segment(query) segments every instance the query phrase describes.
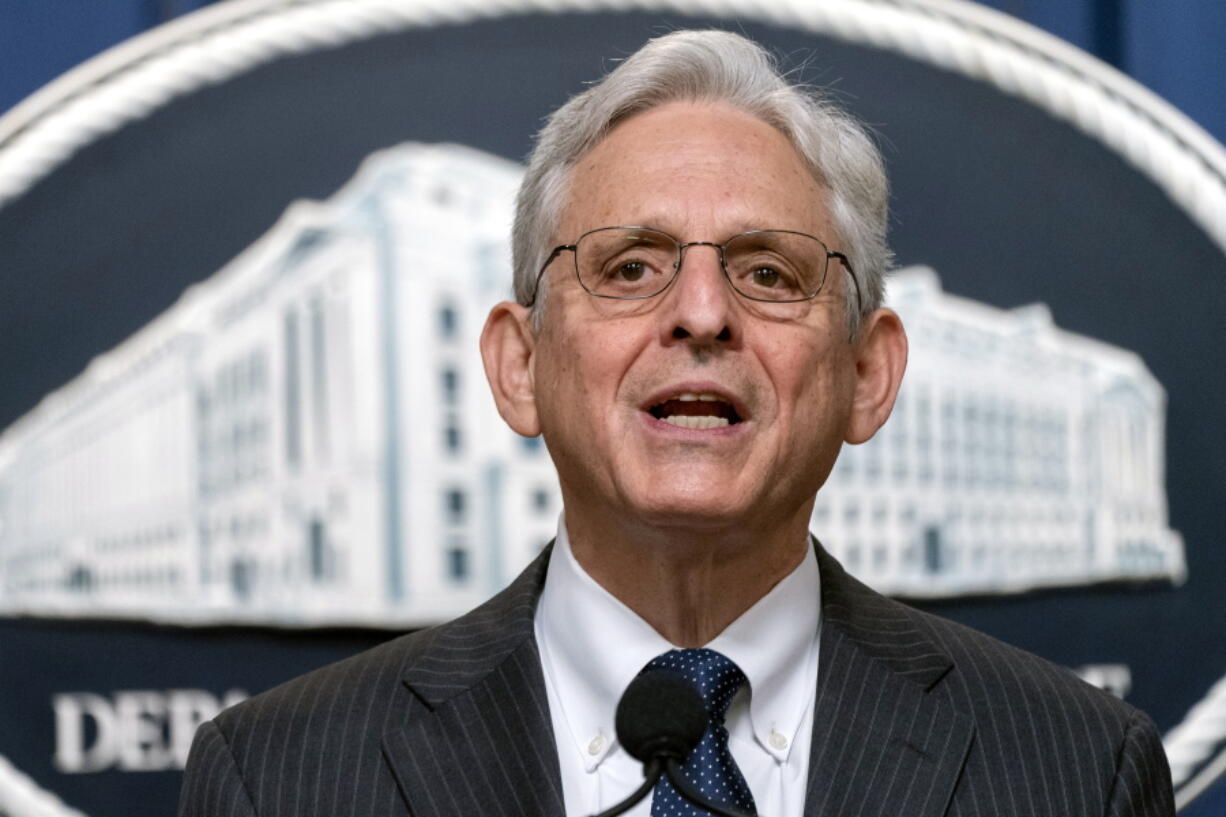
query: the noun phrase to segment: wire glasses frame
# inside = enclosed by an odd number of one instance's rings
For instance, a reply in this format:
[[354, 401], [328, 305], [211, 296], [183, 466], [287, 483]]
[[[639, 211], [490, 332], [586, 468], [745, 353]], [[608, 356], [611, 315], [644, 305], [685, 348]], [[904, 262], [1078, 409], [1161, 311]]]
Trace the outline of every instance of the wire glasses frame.
[[[749, 300], [766, 303], [794, 303], [810, 300], [819, 294], [824, 286], [830, 259], [835, 257], [847, 269], [856, 291], [858, 309], [861, 296], [858, 280], [846, 255], [829, 249], [821, 240], [809, 234], [787, 230], [754, 230], [736, 234], [722, 243], [705, 241], [683, 242], [664, 232], [640, 226], [612, 226], [586, 231], [574, 243], [555, 246], [538, 270], [527, 306], [534, 306], [543, 274], [563, 251], [573, 252], [575, 275], [584, 290], [594, 297], [616, 300], [642, 300], [654, 297], [668, 289], [680, 274], [686, 249], [695, 246], [708, 246], [717, 250], [724, 277], [737, 294]], [[813, 258], [799, 259], [787, 256], [807, 255], [812, 251], [820, 261], [821, 270], [805, 285], [803, 269], [806, 261], [812, 263]], [[734, 259], [734, 271], [729, 270], [729, 255]], [[596, 243], [602, 238], [607, 238], [606, 247]], [[785, 251], [778, 245], [789, 245]]]

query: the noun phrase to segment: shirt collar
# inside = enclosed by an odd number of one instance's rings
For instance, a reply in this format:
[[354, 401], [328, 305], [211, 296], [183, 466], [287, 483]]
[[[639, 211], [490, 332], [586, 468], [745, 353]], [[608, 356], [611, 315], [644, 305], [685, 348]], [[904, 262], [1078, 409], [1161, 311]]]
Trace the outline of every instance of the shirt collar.
[[800, 725], [813, 696], [816, 683], [818, 639], [820, 619], [820, 584], [815, 552], [810, 542], [803, 560], [793, 571], [707, 645], [733, 660], [745, 673], [750, 685], [750, 717], [754, 736], [761, 747], [779, 760], [784, 760], [798, 738]]
[[[615, 747], [614, 713], [622, 692], [651, 659], [674, 647], [645, 621], [590, 577], [573, 555], [562, 518], [534, 623], [543, 667], [558, 700], [573, 743], [591, 773]], [[782, 762], [792, 748], [815, 687], [820, 609], [818, 567], [812, 546], [799, 566], [706, 646], [728, 655], [745, 673], [750, 685], [750, 719], [755, 742]]]

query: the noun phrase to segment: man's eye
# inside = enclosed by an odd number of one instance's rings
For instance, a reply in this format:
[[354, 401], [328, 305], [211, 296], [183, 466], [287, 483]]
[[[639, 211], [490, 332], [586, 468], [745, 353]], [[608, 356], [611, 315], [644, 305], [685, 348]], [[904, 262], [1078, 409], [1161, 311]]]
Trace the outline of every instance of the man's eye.
[[647, 271], [646, 265], [640, 261], [630, 261], [619, 264], [613, 271], [613, 277], [619, 281], [628, 282], [636, 282], [642, 279], [646, 275]]
[[769, 267], [761, 266], [752, 270], [750, 274], [750, 279], [752, 284], [766, 288], [777, 288], [782, 282], [782, 276], [779, 270]]

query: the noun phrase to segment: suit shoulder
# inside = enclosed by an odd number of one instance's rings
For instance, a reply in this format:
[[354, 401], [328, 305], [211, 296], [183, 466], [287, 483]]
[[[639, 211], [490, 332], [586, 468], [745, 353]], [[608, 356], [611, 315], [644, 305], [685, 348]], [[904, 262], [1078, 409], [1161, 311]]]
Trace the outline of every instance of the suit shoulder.
[[900, 672], [944, 692], [958, 708], [972, 707], [976, 720], [1008, 710], [1011, 715], [1026, 717], [1027, 713], [1073, 709], [1078, 715], [1098, 722], [1120, 741], [1124, 731], [1140, 711], [1082, 680], [1072, 670], [949, 619], [917, 609], [904, 602], [884, 596], [846, 573], [829, 555], [819, 550], [822, 578], [823, 607], [863, 648]]
[[[958, 623], [883, 596], [842, 572], [840, 566], [827, 556], [823, 569], [823, 644], [847, 645], [922, 689], [928, 718], [912, 722], [903, 717], [897, 723], [920, 724], [921, 733], [939, 716], [947, 723], [961, 722], [966, 729], [962, 771], [950, 813], [1053, 815], [1103, 815], [1114, 801], [1145, 796], [1159, 805], [1139, 814], [1170, 814], [1161, 804], [1170, 798], [1160, 739], [1152, 721], [1138, 709], [1083, 681], [1071, 670]], [[825, 633], [827, 621], [833, 626], [828, 642]]]
[[346, 795], [359, 778], [389, 798], [394, 787], [379, 759], [384, 736], [393, 727], [405, 724], [423, 706], [402, 682], [403, 675], [433, 641], [434, 630], [424, 630], [394, 639], [343, 660], [309, 672], [226, 709], [200, 730], [187, 765], [193, 790], [210, 791], [228, 781], [231, 791], [241, 791], [255, 813], [273, 815], [339, 814], [350, 805]]
[[[1026, 813], [1116, 813], [1113, 803], [1147, 804], [1134, 814], [1173, 815], [1169, 770], [1157, 727], [1147, 713], [1082, 680], [1072, 670], [958, 623], [897, 603], [917, 631], [949, 655], [953, 666], [937, 688], [947, 701], [973, 717], [976, 735], [967, 767], [976, 776], [1016, 785], [1019, 779], [1027, 779], [1031, 792], [1018, 800]], [[986, 789], [979, 794], [991, 799]]]
[[479, 673], [481, 667], [494, 664], [532, 633], [533, 612], [548, 561], [547, 551], [500, 593], [457, 619], [395, 638], [353, 656], [299, 676], [222, 712], [214, 721], [229, 741], [254, 729], [264, 735], [273, 731], [295, 738], [357, 723], [366, 735], [379, 736], [392, 718], [409, 719], [423, 703], [404, 681], [453, 675], [460, 664], [464, 670]]
[[405, 672], [433, 642], [437, 627], [399, 636], [349, 657], [293, 678], [225, 710], [213, 720], [230, 742], [241, 741], [244, 734], [254, 729], [263, 732], [270, 730], [295, 731], [312, 728], [326, 728], [329, 719], [335, 717], [352, 717], [354, 707], [364, 700], [372, 707], [378, 702], [391, 700], [399, 695], [396, 691]]
[[1071, 669], [952, 620], [891, 600], [913, 624], [917, 630], [942, 648], [953, 661], [958, 683], [977, 701], [980, 708], [1009, 707], [1019, 711], [1066, 709], [1074, 711], [1078, 716], [1095, 722], [1118, 742], [1132, 723], [1148, 719], [1140, 710], [1083, 680]]

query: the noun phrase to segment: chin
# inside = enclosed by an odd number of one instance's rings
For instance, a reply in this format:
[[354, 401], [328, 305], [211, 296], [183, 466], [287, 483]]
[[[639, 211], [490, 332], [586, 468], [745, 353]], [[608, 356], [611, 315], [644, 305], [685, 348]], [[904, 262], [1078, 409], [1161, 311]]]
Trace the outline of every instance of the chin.
[[666, 497], [654, 496], [642, 502], [632, 503], [632, 513], [650, 527], [660, 529], [677, 529], [714, 531], [727, 528], [744, 526], [752, 514], [753, 506], [723, 495], [714, 495], [707, 492], [700, 496], [683, 495]]

